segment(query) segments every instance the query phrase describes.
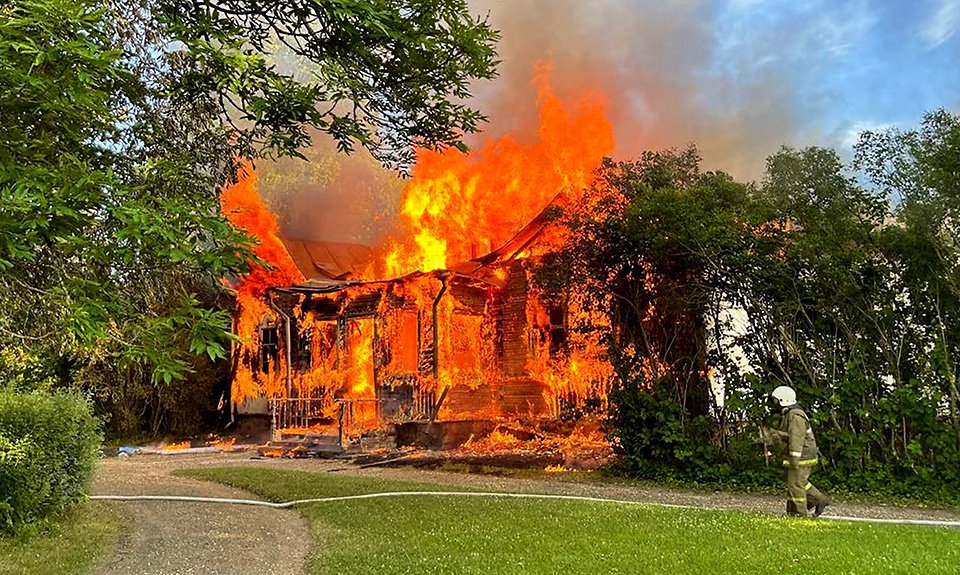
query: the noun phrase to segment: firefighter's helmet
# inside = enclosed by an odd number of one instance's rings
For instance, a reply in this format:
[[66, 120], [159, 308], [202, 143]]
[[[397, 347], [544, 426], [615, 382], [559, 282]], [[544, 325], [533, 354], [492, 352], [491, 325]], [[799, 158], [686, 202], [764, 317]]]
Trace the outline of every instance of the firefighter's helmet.
[[797, 404], [796, 393], [790, 386], [779, 386], [771, 392], [771, 396], [778, 401], [781, 407], [787, 407]]

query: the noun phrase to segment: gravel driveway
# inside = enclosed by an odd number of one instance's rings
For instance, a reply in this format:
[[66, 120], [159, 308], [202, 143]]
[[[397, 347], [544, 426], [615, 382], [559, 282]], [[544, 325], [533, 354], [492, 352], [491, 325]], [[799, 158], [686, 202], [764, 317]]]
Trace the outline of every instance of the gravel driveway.
[[[301, 575], [312, 540], [306, 524], [296, 511], [209, 503], [153, 502], [117, 502], [110, 505], [120, 505], [131, 526], [130, 531], [123, 536], [114, 555], [103, 562], [95, 572], [104, 575]], [[99, 464], [92, 495], [179, 495], [253, 498], [249, 493], [212, 483], [171, 476], [174, 469], [193, 467], [212, 460], [224, 464], [237, 459], [221, 459], [217, 456], [196, 456], [186, 455], [156, 456], [144, 455], [125, 459], [113, 458], [104, 460]]]

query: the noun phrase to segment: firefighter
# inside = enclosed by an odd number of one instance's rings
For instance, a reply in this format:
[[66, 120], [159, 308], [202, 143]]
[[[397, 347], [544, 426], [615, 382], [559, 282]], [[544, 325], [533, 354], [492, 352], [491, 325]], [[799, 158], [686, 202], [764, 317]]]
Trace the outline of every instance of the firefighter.
[[777, 400], [782, 410], [783, 417], [779, 434], [785, 443], [786, 451], [786, 458], [783, 462], [787, 469], [787, 515], [806, 516], [811, 509], [813, 517], [818, 517], [832, 501], [809, 482], [809, 477], [814, 466], [818, 461], [818, 450], [809, 417], [798, 404], [795, 391], [787, 386], [779, 386], [770, 395]]

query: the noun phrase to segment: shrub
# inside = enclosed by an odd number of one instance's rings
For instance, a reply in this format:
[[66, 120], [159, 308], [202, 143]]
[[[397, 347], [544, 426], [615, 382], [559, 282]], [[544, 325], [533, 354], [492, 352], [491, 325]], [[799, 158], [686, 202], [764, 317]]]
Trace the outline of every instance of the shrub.
[[[835, 402], [807, 410], [813, 418], [818, 444], [824, 455], [813, 480], [828, 492], [868, 494], [878, 496], [915, 499], [954, 505], [960, 504], [960, 442], [950, 421], [937, 413], [937, 398], [923, 402], [921, 395], [904, 388], [886, 394], [890, 397], [865, 401], [863, 395], [846, 401], [843, 394], [864, 388], [864, 382], [848, 381], [834, 394]], [[755, 394], [732, 394], [727, 407], [740, 415], [737, 425], [723, 427], [714, 417], [686, 417], [668, 377], [650, 383], [640, 379], [617, 382], [610, 395], [610, 432], [618, 451], [619, 461], [614, 470], [638, 478], [675, 481], [714, 487], [724, 486], [751, 489], [783, 488], [784, 474], [779, 455], [765, 461], [757, 433], [758, 426], [775, 427], [780, 419], [776, 408], [766, 414], [762, 398], [763, 383], [757, 380]], [[859, 428], [857, 417], [871, 418], [872, 426]], [[780, 451], [783, 446], [769, 445], [770, 450]], [[848, 421], [848, 429], [836, 424]], [[803, 395], [812, 395], [805, 387]]]
[[20, 393], [7, 389], [0, 389], [0, 531], [11, 531], [24, 524], [36, 521], [61, 511], [82, 498], [92, 477], [102, 440], [99, 423], [93, 416], [89, 402], [76, 394]]

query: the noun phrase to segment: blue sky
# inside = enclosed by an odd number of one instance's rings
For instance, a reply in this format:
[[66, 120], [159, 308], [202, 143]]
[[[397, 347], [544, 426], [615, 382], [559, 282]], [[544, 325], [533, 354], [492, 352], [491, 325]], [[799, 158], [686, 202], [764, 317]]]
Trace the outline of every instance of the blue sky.
[[960, 107], [960, 0], [868, 1], [833, 1], [729, 0], [716, 4], [718, 29], [715, 67], [722, 72], [731, 63], [741, 61], [743, 53], [752, 55], [752, 63], [728, 70], [732, 73], [758, 74], [769, 68], [788, 69], [794, 77], [796, 90], [792, 104], [803, 119], [823, 126], [835, 144], [848, 145], [860, 129], [891, 125], [912, 126], [925, 111], [941, 107], [956, 110]]
[[764, 159], [781, 145], [834, 147], [847, 156], [859, 131], [895, 126], [907, 128], [917, 125], [923, 113], [941, 107], [960, 113], [960, 0], [471, 0], [471, 7], [501, 29], [501, 78], [477, 89], [477, 102], [491, 118], [488, 135], [530, 132], [534, 95], [529, 82], [531, 63], [547, 58], [553, 59], [558, 93], [572, 97], [585, 88], [598, 87], [608, 96], [620, 156], [629, 157], [642, 149], [674, 147], [693, 142], [701, 148], [708, 169], [723, 169], [743, 178], [761, 178]]

